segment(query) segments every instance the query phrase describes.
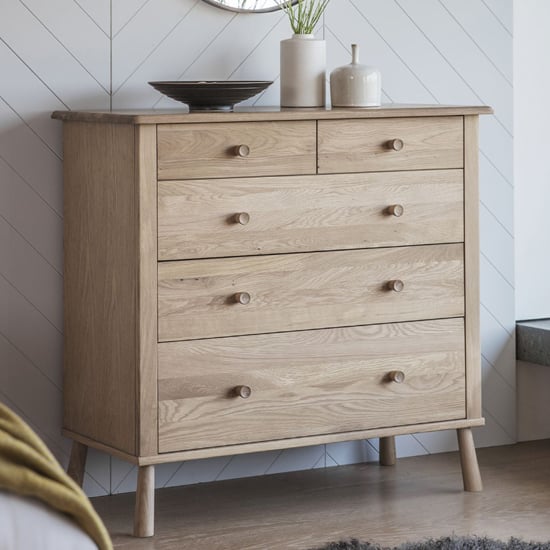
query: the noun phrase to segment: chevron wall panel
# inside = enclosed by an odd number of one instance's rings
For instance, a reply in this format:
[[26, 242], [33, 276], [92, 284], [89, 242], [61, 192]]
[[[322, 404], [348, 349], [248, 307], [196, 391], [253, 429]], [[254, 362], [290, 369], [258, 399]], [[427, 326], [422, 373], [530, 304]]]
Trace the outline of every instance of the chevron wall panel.
[[[279, 92], [279, 42], [291, 34], [286, 19], [280, 12], [257, 15], [238, 14], [217, 9], [199, 0], [0, 0], [0, 65], [4, 77], [0, 81], [0, 397], [29, 421], [64, 463], [71, 445], [61, 437], [62, 283], [62, 155], [60, 123], [48, 119], [53, 109], [178, 108], [177, 104], [160, 95], [147, 85], [147, 80], [178, 79], [273, 79], [274, 85], [248, 104], [277, 105]], [[495, 108], [495, 115], [481, 120], [480, 194], [482, 303], [481, 308], [483, 395], [487, 426], [474, 433], [479, 446], [511, 443], [516, 440], [515, 393], [512, 129], [512, 0], [332, 0], [317, 34], [327, 40], [329, 70], [349, 62], [351, 42], [360, 44], [362, 62], [376, 65], [382, 69], [384, 102], [489, 104]], [[270, 452], [166, 465], [158, 468], [157, 486], [167, 486], [375, 460], [379, 442], [373, 440]], [[95, 451], [90, 454], [84, 488], [92, 495], [135, 490], [136, 471], [130, 465]], [[454, 432], [399, 437], [397, 444], [399, 456], [433, 453], [456, 449]]]

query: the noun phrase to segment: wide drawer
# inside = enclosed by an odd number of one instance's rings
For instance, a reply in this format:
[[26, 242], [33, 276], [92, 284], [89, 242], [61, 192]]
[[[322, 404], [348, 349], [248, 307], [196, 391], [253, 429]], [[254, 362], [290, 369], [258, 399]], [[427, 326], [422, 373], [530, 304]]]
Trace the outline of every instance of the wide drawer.
[[318, 122], [319, 142], [319, 152], [318, 169], [319, 173], [336, 173], [347, 172], [463, 168], [463, 117], [440, 117], [338, 120], [322, 120]]
[[342, 326], [416, 320], [460, 316], [464, 314], [463, 244], [423, 246], [310, 253], [160, 263], [158, 269], [158, 320], [159, 340], [164, 341]]
[[247, 178], [158, 182], [158, 254], [160, 260], [231, 256], [436, 243], [463, 241], [463, 170], [434, 171], [423, 171], [283, 177]]
[[314, 174], [316, 170], [316, 121], [282, 121], [280, 122], [252, 122], [197, 124], [168, 124], [158, 125], [158, 180], [299, 174]]
[[465, 417], [465, 380], [464, 331], [462, 318], [431, 321], [356, 327], [169, 343], [159, 345], [159, 452], [166, 452], [278, 439], [459, 419]]

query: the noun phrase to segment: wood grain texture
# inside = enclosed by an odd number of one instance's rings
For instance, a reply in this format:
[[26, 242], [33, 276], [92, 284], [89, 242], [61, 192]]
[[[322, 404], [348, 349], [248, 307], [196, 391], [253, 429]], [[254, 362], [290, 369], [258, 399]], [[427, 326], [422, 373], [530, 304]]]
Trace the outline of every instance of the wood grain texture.
[[155, 467], [151, 465], [138, 467], [138, 475], [136, 497], [134, 517], [134, 536], [142, 538], [145, 537], [152, 537], [154, 533], [155, 490]]
[[464, 152], [464, 185], [465, 277], [466, 337], [465, 341], [466, 349], [467, 409], [469, 418], [482, 416], [481, 399], [481, 355], [480, 332], [480, 285], [479, 281], [480, 265], [479, 222], [479, 186], [478, 182], [479, 164], [478, 155], [479, 147], [478, 124], [478, 116], [466, 116], [464, 120], [465, 145]]
[[[337, 432], [465, 418], [464, 382], [463, 319], [449, 319], [436, 321], [372, 326], [161, 344], [159, 348], [159, 451], [164, 452]], [[236, 398], [231, 390], [239, 384], [246, 384], [253, 391], [247, 399]], [[397, 384], [388, 380], [387, 375], [394, 367], [406, 373], [405, 383]]]
[[[464, 312], [463, 244], [449, 244], [398, 248], [357, 250], [225, 259], [159, 263], [159, 341], [165, 341], [364, 324], [462, 316]], [[386, 289], [387, 282], [398, 278], [404, 282], [404, 290], [398, 293]], [[233, 298], [235, 292], [248, 292], [252, 298], [247, 305], [236, 304]]]
[[[117, 262], [124, 262], [128, 284], [122, 295], [123, 312], [128, 315], [124, 329], [110, 324], [101, 334], [110, 350], [122, 337], [132, 348], [107, 382], [100, 380], [95, 390], [111, 391], [91, 412], [100, 428], [96, 432], [67, 425], [65, 431], [82, 444], [90, 444], [139, 464], [135, 525], [137, 536], [151, 536], [154, 524], [154, 464], [380, 436], [381, 464], [395, 463], [395, 435], [452, 428], [459, 430], [466, 489], [475, 491], [480, 482], [470, 428], [484, 422], [475, 409], [480, 400], [474, 363], [466, 364], [477, 352], [467, 341], [469, 308], [476, 290], [464, 276], [477, 277], [476, 266], [468, 273], [468, 248], [478, 228], [477, 218], [469, 223], [469, 211], [477, 199], [477, 116], [421, 117], [320, 120], [320, 170], [343, 172], [335, 175], [316, 175], [315, 119], [310, 115], [295, 122], [284, 120], [241, 122], [148, 125], [80, 124], [95, 135], [71, 151], [74, 158], [83, 147], [89, 155], [74, 161], [80, 170], [95, 173], [85, 186], [108, 182], [111, 195], [94, 199], [94, 222], [77, 236], [80, 241], [100, 232], [99, 245], [117, 247]], [[96, 254], [101, 277], [110, 285], [112, 301], [118, 308], [118, 279], [112, 275], [109, 255]], [[131, 401], [134, 414], [111, 433], [111, 416], [120, 410]], [[123, 222], [124, 249], [114, 233]], [[403, 140], [404, 148], [386, 146], [391, 139]], [[95, 323], [106, 314], [88, 309]], [[96, 154], [108, 168], [95, 170]], [[125, 143], [115, 151], [113, 133]], [[132, 443], [120, 446], [123, 429]], [[100, 378], [113, 366], [109, 364], [95, 373]], [[113, 191], [118, 176], [126, 180]], [[479, 325], [479, 314], [469, 326]]]
[[412, 425], [406, 424], [393, 427], [369, 429], [301, 437], [242, 444], [238, 445], [227, 446], [163, 453], [151, 456], [142, 456], [128, 461], [141, 465], [158, 464], [189, 460], [227, 456], [229, 448], [232, 455], [237, 455], [258, 452], [298, 448], [313, 445], [317, 445], [394, 436], [417, 433], [427, 433], [445, 430], [455, 430], [459, 428], [484, 426], [486, 421], [482, 418], [474, 419], [466, 419], [420, 423]]
[[487, 106], [429, 105], [386, 104], [379, 108], [357, 109], [352, 110], [343, 108], [329, 109], [283, 109], [276, 107], [237, 107], [234, 112], [195, 112], [191, 113], [180, 110], [176, 111], [172, 109], [166, 110], [72, 111], [55, 111], [51, 116], [56, 119], [71, 121], [103, 122], [127, 124], [205, 123], [218, 122], [233, 122], [303, 120], [392, 118], [397, 117], [422, 117], [489, 114], [493, 112], [492, 108]]
[[[409, 117], [396, 120], [387, 119], [365, 120], [323, 120], [318, 122], [318, 172], [322, 174], [347, 172], [459, 168], [463, 167], [463, 117], [456, 116], [431, 119]], [[387, 146], [394, 139], [401, 139], [405, 145], [398, 152]]]
[[[459, 170], [440, 171], [395, 172], [362, 174], [342, 174], [326, 176], [309, 176], [177, 181], [159, 182], [159, 260], [166, 260], [247, 255], [388, 246], [395, 246], [463, 241], [463, 172]], [[403, 207], [402, 215], [394, 216], [387, 209], [397, 204]], [[245, 224], [236, 223], [235, 215], [244, 212], [250, 217]]]
[[64, 428], [129, 453], [136, 452], [136, 295], [137, 291], [136, 270], [137, 241], [134, 187], [134, 127], [130, 125], [98, 124], [73, 122], [65, 124], [64, 132], [64, 299]]
[[[158, 125], [158, 180], [177, 179], [237, 177], [250, 176], [301, 174], [314, 174], [316, 170], [316, 121], [304, 121], [292, 122], [223, 123], [185, 125], [179, 124]], [[243, 157], [235, 153], [235, 148], [245, 144], [249, 149], [249, 154]]]
[[82, 435], [66, 429], [62, 429], [62, 435], [75, 441], [79, 442], [88, 447], [91, 447], [100, 451], [121, 459], [130, 463], [134, 464], [138, 463], [137, 455], [124, 452], [114, 447], [101, 443], [100, 441], [94, 440]]
[[135, 137], [135, 172], [136, 190], [135, 194], [137, 219], [136, 224], [139, 235], [137, 255], [138, 282], [137, 305], [137, 338], [138, 342], [137, 381], [137, 397], [139, 421], [137, 437], [139, 454], [149, 455], [157, 452], [158, 432], [157, 412], [158, 408], [157, 391], [157, 277], [157, 184], [156, 125], [142, 125], [136, 128]]

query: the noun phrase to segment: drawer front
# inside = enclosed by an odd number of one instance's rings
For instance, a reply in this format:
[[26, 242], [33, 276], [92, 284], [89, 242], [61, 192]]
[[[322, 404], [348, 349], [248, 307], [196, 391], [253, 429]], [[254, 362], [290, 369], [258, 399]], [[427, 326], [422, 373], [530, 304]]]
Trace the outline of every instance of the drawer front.
[[[320, 434], [325, 434], [465, 418], [464, 328], [462, 318], [408, 323], [380, 325], [168, 343], [159, 345], [159, 452], [167, 452]], [[404, 374], [404, 380], [399, 383], [399, 376], [391, 372]]]
[[158, 284], [159, 340], [164, 341], [367, 324], [462, 316], [464, 310], [463, 244], [451, 244], [398, 248], [391, 248], [205, 260], [159, 263]]
[[319, 120], [319, 173], [335, 173], [348, 172], [463, 168], [463, 117], [426, 117], [424, 118], [411, 118], [347, 120]]
[[283, 121], [279, 122], [191, 124], [174, 124], [158, 125], [158, 180], [204, 178], [300, 174], [314, 174], [316, 170], [316, 121]]
[[463, 241], [463, 170], [424, 171], [308, 176], [159, 182], [158, 211], [158, 252], [160, 260], [168, 260], [310, 251], [453, 242]]

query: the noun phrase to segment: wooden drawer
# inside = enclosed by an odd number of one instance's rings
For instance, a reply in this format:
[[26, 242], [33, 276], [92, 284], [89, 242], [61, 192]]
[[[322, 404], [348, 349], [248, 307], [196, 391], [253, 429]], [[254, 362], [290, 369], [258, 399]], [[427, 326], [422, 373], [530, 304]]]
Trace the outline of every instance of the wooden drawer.
[[308, 176], [159, 182], [158, 211], [158, 254], [160, 260], [231, 256], [436, 243], [463, 241], [463, 170], [424, 171]]
[[[462, 316], [464, 312], [463, 244], [450, 244], [399, 248], [391, 248], [205, 260], [194, 260], [160, 263], [158, 270], [158, 328], [160, 341], [201, 338], [305, 329]], [[388, 289], [388, 282], [401, 280], [405, 287], [399, 292]], [[249, 303], [239, 303], [236, 298], [246, 302], [249, 295]]]
[[[368, 326], [160, 344], [159, 349], [159, 451], [164, 452], [286, 438], [465, 418], [464, 328], [462, 319], [443, 320]], [[247, 386], [252, 392], [247, 399], [235, 395], [238, 386]], [[391, 371], [404, 373], [404, 381], [400, 383], [391, 380]]]
[[336, 173], [347, 172], [462, 168], [464, 163], [463, 158], [463, 117], [447, 117], [402, 118], [388, 119], [322, 120], [318, 122], [319, 140], [319, 154], [318, 169], [319, 173]]
[[275, 122], [188, 124], [168, 124], [158, 125], [158, 180], [180, 179], [299, 174], [314, 174], [316, 170], [316, 121], [281, 121]]

